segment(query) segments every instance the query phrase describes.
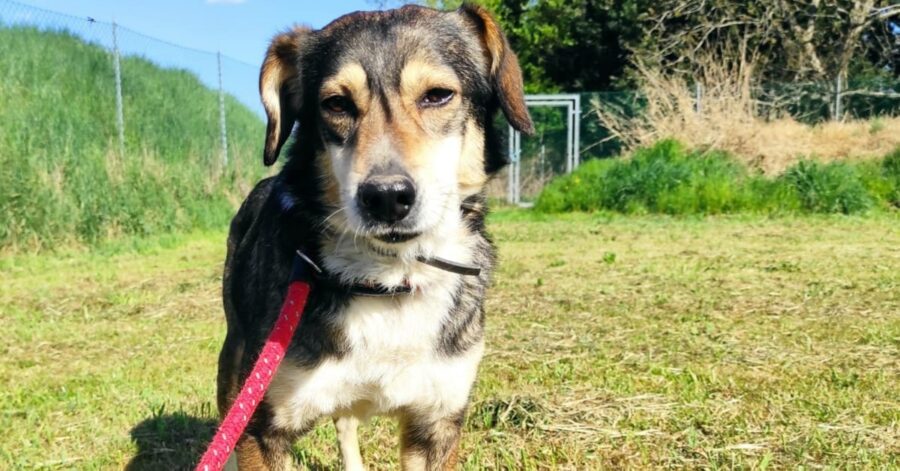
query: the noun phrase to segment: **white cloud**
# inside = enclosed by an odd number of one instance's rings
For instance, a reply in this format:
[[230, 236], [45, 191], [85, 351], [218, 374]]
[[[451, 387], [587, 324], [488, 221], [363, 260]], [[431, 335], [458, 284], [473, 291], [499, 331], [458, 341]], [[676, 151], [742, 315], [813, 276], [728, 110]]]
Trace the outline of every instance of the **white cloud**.
[[232, 4], [232, 5], [245, 3], [247, 1], [245, 0], [206, 0], [207, 5], [208, 4]]

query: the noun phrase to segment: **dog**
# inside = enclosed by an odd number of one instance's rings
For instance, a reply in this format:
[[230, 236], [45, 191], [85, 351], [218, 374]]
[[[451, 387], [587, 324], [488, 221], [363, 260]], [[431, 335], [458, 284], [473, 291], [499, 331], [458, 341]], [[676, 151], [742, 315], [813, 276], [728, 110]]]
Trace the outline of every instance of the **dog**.
[[299, 26], [273, 37], [260, 71], [260, 95], [268, 119], [263, 156], [265, 165], [274, 164], [290, 134], [294, 139], [281, 172], [256, 184], [231, 222], [223, 280], [227, 334], [219, 358], [217, 393], [218, 412], [224, 417], [265, 342], [283, 303], [297, 250], [323, 271], [315, 277], [303, 317], [284, 360], [231, 458], [243, 470], [279, 470], [293, 467], [292, 442], [327, 416], [334, 420], [344, 468], [363, 469], [357, 438], [357, 424], [376, 414], [397, 417], [400, 425], [400, 457], [404, 469], [449, 469], [455, 467], [461, 430], [484, 347], [484, 298], [495, 262], [495, 250], [485, 230], [486, 184], [505, 164], [493, 118], [501, 109], [510, 125], [523, 133], [534, 132], [524, 98], [522, 75], [516, 56], [494, 18], [479, 6], [465, 5], [451, 12], [410, 5], [395, 10], [349, 13], [317, 31]]

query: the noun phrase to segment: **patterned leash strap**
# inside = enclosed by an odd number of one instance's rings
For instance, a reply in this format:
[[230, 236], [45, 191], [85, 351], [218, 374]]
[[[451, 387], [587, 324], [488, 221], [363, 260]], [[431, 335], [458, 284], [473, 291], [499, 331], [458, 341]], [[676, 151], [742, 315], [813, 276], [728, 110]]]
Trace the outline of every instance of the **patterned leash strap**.
[[299, 251], [294, 260], [293, 271], [285, 300], [277, 320], [251, 372], [197, 466], [195, 471], [222, 471], [229, 457], [270, 384], [275, 373], [285, 354], [302, 316], [310, 290], [306, 267], [307, 263], [318, 270], [317, 266]]

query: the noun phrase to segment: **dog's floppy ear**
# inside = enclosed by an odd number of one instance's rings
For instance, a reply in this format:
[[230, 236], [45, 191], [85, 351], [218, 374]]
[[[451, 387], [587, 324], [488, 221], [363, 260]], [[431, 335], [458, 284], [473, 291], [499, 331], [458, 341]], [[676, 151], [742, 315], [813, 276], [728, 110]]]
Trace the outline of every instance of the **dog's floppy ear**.
[[526, 134], [533, 134], [534, 128], [525, 103], [522, 74], [516, 55], [510, 47], [508, 41], [494, 18], [487, 10], [477, 5], [467, 3], [460, 7], [460, 12], [472, 19], [475, 23], [481, 36], [482, 44], [485, 50], [489, 65], [492, 85], [501, 107], [509, 123], [516, 129]]
[[308, 28], [296, 26], [290, 30], [274, 37], [268, 49], [260, 72], [259, 85], [261, 100], [268, 119], [265, 144], [263, 155], [265, 165], [270, 166], [275, 162], [298, 117], [302, 103], [302, 95], [299, 62], [304, 43], [312, 31]]

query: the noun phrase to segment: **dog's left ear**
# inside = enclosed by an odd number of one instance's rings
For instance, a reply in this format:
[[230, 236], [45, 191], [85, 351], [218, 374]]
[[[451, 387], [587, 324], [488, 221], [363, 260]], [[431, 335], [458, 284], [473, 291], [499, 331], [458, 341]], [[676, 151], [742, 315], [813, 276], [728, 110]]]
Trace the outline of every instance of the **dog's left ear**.
[[276, 161], [282, 147], [289, 136], [298, 117], [302, 103], [301, 81], [299, 64], [304, 44], [313, 30], [304, 27], [296, 26], [292, 29], [274, 37], [268, 49], [260, 71], [259, 86], [261, 99], [268, 119], [264, 151], [264, 162], [268, 167]]
[[477, 26], [488, 61], [492, 85], [501, 107], [507, 119], [512, 126], [519, 131], [529, 135], [534, 134], [534, 127], [525, 103], [522, 73], [517, 59], [499, 25], [490, 13], [482, 7], [472, 4], [466, 3], [458, 10], [464, 15], [471, 19]]

